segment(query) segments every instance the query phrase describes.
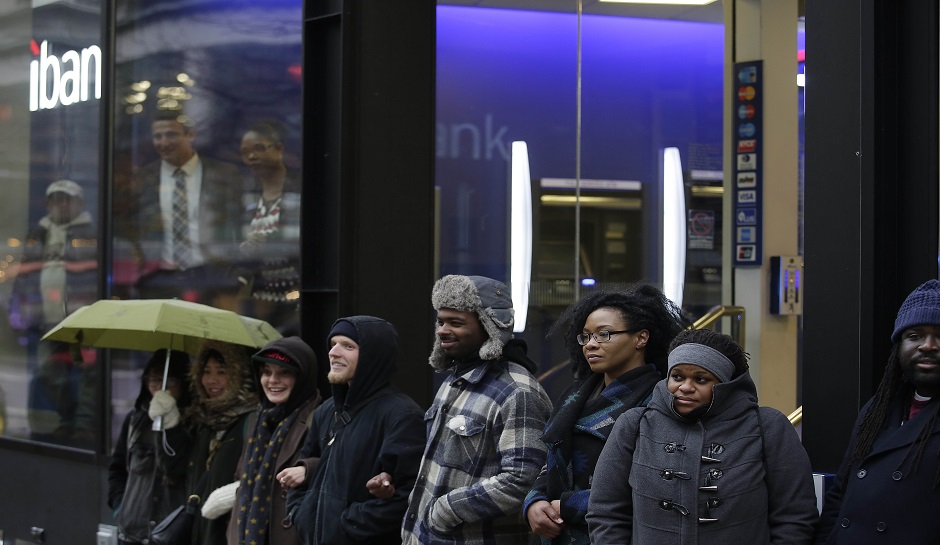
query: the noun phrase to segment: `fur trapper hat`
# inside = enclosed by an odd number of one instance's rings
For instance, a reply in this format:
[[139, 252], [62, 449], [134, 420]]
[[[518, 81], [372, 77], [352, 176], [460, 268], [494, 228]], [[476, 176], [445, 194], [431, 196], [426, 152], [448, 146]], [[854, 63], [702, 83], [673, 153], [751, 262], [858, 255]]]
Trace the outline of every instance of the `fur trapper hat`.
[[[432, 291], [432, 304], [435, 310], [445, 308], [476, 313], [488, 337], [480, 348], [479, 357], [483, 360], [495, 360], [501, 357], [504, 344], [512, 337], [514, 310], [509, 290], [505, 284], [487, 277], [477, 276], [447, 275], [436, 282]], [[434, 346], [429, 361], [432, 367], [443, 369], [447, 368], [450, 362], [441, 345], [440, 337], [435, 336]]]

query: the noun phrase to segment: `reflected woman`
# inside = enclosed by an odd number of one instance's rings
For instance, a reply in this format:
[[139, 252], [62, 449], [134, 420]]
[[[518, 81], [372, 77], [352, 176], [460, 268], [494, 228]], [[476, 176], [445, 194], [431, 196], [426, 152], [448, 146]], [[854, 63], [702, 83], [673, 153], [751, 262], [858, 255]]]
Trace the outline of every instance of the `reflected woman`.
[[255, 307], [253, 314], [269, 321], [276, 327], [282, 326], [292, 318], [297, 306], [299, 290], [300, 189], [297, 176], [288, 169], [284, 161], [283, 126], [275, 121], [264, 121], [252, 125], [242, 138], [240, 153], [243, 162], [253, 173], [257, 182], [257, 192], [246, 196], [246, 223], [243, 242], [240, 247], [242, 262], [247, 270], [241, 277], [249, 291]]

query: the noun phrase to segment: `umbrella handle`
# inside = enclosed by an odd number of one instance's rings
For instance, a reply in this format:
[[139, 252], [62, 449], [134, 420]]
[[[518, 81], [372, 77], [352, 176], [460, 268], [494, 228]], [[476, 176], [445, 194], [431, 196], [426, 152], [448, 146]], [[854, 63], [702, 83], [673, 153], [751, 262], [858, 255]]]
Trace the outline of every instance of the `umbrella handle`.
[[[167, 349], [164, 369], [163, 373], [162, 388], [165, 392], [167, 386], [168, 374], [170, 363], [170, 359], [172, 347], [172, 334], [170, 345], [171, 348]], [[163, 416], [161, 415], [154, 418], [152, 428], [153, 431], [163, 431]]]

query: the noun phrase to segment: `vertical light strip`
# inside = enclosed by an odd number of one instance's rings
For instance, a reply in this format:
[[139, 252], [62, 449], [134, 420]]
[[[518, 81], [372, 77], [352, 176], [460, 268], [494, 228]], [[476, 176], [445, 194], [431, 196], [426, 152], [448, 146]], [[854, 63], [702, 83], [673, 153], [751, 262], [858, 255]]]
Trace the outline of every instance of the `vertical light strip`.
[[663, 160], [663, 293], [677, 305], [681, 307], [684, 287], [686, 248], [686, 214], [685, 193], [680, 156], [677, 147], [664, 148]]
[[511, 147], [511, 165], [510, 276], [511, 295], [514, 309], [514, 332], [519, 333], [524, 331], [526, 323], [531, 275], [532, 247], [532, 207], [531, 182], [527, 148], [527, 144], [522, 141], [513, 141]]
[[573, 295], [574, 301], [580, 300], [581, 276], [580, 249], [581, 224], [581, 205], [580, 201], [581, 195], [581, 158], [582, 92], [582, 18], [583, 4], [582, 0], [577, 1], [577, 45], [576, 78], [575, 165], [575, 211], [574, 246], [574, 264]]

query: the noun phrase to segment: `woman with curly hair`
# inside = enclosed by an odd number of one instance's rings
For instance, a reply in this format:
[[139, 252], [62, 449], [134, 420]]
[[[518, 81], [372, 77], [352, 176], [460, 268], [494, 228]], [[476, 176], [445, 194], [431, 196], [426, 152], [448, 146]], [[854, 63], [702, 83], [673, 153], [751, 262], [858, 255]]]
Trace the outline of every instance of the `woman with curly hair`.
[[628, 409], [645, 404], [664, 370], [670, 342], [679, 332], [691, 324], [680, 309], [652, 285], [638, 285], [622, 291], [594, 291], [567, 308], [552, 328], [550, 335], [561, 334], [571, 356], [575, 381], [560, 397], [541, 437], [548, 449], [547, 463], [524, 502], [523, 511], [534, 534], [533, 544], [590, 544], [588, 528], [585, 520], [596, 461], [617, 417]]

